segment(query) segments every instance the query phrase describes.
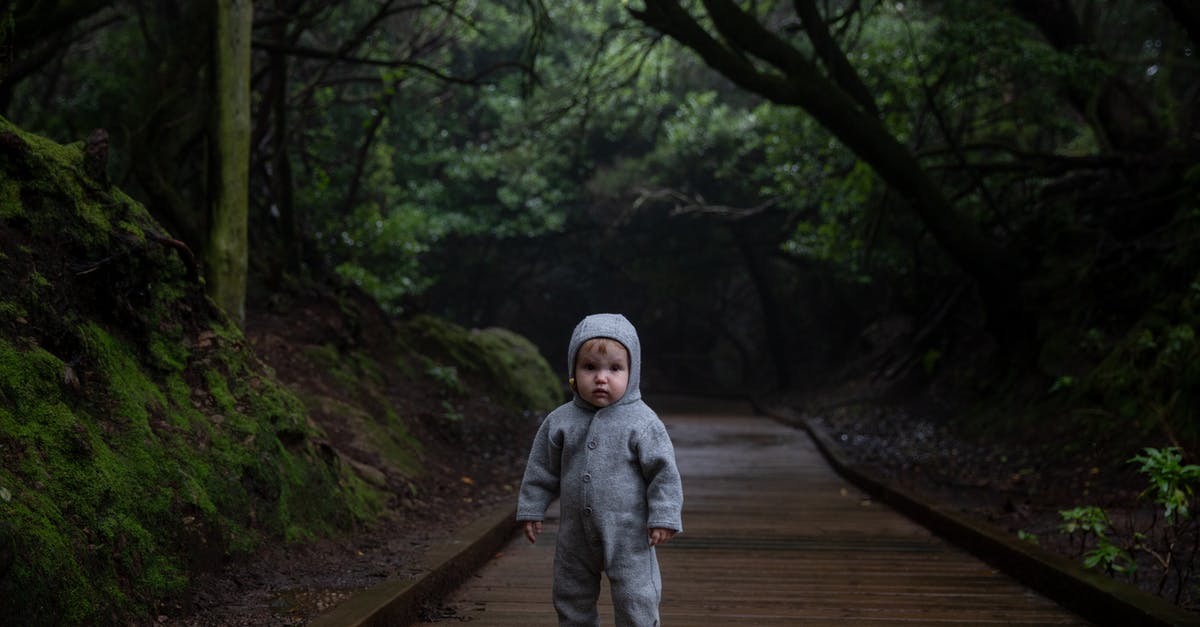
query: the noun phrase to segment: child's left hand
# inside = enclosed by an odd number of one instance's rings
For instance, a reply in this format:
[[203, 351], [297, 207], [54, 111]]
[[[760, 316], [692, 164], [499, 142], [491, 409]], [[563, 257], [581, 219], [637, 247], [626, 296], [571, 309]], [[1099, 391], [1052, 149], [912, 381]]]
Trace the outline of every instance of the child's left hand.
[[668, 541], [676, 534], [675, 530], [664, 528], [651, 528], [649, 531], [649, 545], [653, 547], [657, 545], [662, 544]]

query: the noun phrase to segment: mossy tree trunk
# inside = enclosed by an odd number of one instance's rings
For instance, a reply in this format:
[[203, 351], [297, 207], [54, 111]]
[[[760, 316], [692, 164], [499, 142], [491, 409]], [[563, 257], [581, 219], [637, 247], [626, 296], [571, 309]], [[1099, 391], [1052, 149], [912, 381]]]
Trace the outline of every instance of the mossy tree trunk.
[[216, 113], [214, 128], [214, 185], [208, 245], [206, 251], [206, 274], [208, 294], [240, 325], [244, 320], [248, 259], [248, 191], [251, 125], [250, 112], [250, 95], [252, 4], [251, 0], [218, 0], [214, 33]]

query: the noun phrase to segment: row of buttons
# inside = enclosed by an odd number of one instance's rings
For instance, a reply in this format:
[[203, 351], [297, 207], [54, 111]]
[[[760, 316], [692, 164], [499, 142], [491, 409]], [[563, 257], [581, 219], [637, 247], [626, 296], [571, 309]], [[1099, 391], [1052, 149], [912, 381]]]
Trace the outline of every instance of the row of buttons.
[[[592, 440], [587, 443], [587, 447], [589, 450], [593, 450], [597, 448], [598, 444], [596, 440]], [[585, 473], [582, 477], [582, 481], [586, 483], [590, 482], [591, 478], [590, 473]], [[590, 516], [593, 512], [592, 507], [584, 507], [583, 510], [584, 514]]]

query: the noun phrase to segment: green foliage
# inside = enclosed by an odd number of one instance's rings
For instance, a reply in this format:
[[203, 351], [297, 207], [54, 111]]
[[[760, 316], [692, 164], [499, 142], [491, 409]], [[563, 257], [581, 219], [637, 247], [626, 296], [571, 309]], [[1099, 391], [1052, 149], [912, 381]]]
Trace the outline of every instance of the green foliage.
[[1101, 565], [1105, 571], [1120, 574], [1130, 574], [1137, 570], [1137, 566], [1128, 551], [1107, 540], [1107, 538], [1100, 537], [1097, 546], [1084, 554], [1083, 565], [1088, 568], [1094, 568]]
[[1189, 585], [1197, 558], [1196, 551], [1180, 540], [1193, 537], [1200, 527], [1191, 515], [1197, 488], [1200, 484], [1200, 465], [1182, 464], [1183, 455], [1177, 447], [1155, 448], [1147, 446], [1142, 454], [1134, 456], [1128, 462], [1140, 464], [1139, 471], [1146, 475], [1150, 485], [1141, 495], [1150, 495], [1155, 505], [1162, 508], [1164, 525], [1159, 526], [1155, 520], [1150, 522], [1146, 531], [1130, 529], [1124, 542], [1116, 540], [1111, 521], [1103, 509], [1095, 506], [1083, 506], [1060, 511], [1063, 522], [1059, 528], [1060, 532], [1071, 536], [1081, 548], [1084, 567], [1090, 568], [1102, 567], [1105, 571], [1117, 575], [1132, 575], [1138, 568], [1132, 552], [1149, 555], [1160, 568], [1158, 592], [1162, 593], [1168, 580], [1174, 578], [1177, 604]]
[[448, 400], [447, 400], [442, 402], [442, 407], [444, 410], [442, 417], [449, 422], [458, 423], [464, 421], [464, 414]]
[[433, 365], [427, 368], [425, 372], [449, 393], [455, 395], [461, 395], [465, 393], [465, 389], [461, 381], [458, 376], [457, 368], [452, 366], [443, 366]]
[[[385, 69], [380, 74], [381, 89], [349, 97], [348, 90], [323, 87], [313, 92], [318, 105], [329, 114], [307, 118], [297, 142], [304, 152], [293, 157], [298, 172], [305, 171], [295, 190], [297, 210], [312, 225], [317, 243], [341, 276], [361, 286], [393, 312], [403, 312], [405, 300], [424, 291], [437, 280], [438, 269], [421, 265], [422, 255], [449, 236], [484, 233], [496, 238], [529, 237], [562, 226], [564, 207], [575, 195], [576, 188], [564, 174], [571, 166], [565, 153], [546, 136], [553, 131], [533, 117], [545, 113], [521, 94], [524, 77], [514, 71], [492, 72], [497, 61], [520, 58], [529, 38], [524, 4], [486, 3], [467, 8], [431, 6], [415, 14], [410, 27], [376, 31], [368, 48], [388, 57], [422, 36], [421, 26], [437, 33], [445, 44], [431, 50], [421, 64], [458, 78], [485, 76], [475, 88], [454, 89], [410, 68]], [[340, 5], [339, 15], [311, 27], [322, 36], [334, 39], [350, 34], [338, 32], [377, 7], [368, 1]], [[292, 72], [320, 81], [325, 66], [298, 64]], [[356, 159], [311, 159], [310, 155], [351, 155]], [[357, 195], [348, 197], [352, 181], [359, 185]]]
[[1054, 382], [1049, 389], [1050, 394], [1063, 390], [1068, 390], [1075, 386], [1076, 381], [1074, 377], [1069, 375], [1065, 375], [1056, 378]]
[[1122, 574], [1132, 573], [1137, 569], [1137, 565], [1128, 551], [1114, 543], [1110, 538], [1111, 523], [1106, 513], [1101, 508], [1093, 506], [1082, 506], [1067, 510], [1061, 510], [1059, 513], [1063, 521], [1059, 528], [1060, 532], [1073, 536], [1082, 536], [1081, 544], [1090, 537], [1094, 545], [1083, 553], [1083, 565], [1088, 568], [1102, 567], [1106, 572]]
[[1070, 534], [1078, 533], [1105, 536], [1110, 524], [1108, 517], [1101, 508], [1093, 506], [1084, 506], [1058, 512], [1064, 521], [1060, 526], [1060, 532]]
[[[1123, 336], [1110, 343], [1090, 350], [1101, 355], [1096, 366], [1081, 377], [1071, 401], [1081, 406], [1096, 408], [1095, 414], [1108, 415], [1143, 434], [1159, 431], [1187, 443], [1200, 442], [1200, 433], [1196, 421], [1200, 398], [1200, 342], [1196, 342], [1195, 329], [1200, 323], [1200, 298], [1193, 292], [1167, 295]], [[1098, 341], [1093, 338], [1080, 341], [1086, 346], [1094, 346]]]
[[1128, 462], [1141, 464], [1139, 472], [1148, 475], [1151, 486], [1146, 490], [1153, 493], [1153, 501], [1164, 508], [1164, 515], [1169, 522], [1175, 521], [1176, 517], [1188, 518], [1191, 504], [1195, 496], [1195, 490], [1200, 484], [1200, 465], [1190, 464], [1185, 465], [1181, 464], [1183, 456], [1177, 447], [1155, 448], [1147, 447], [1141, 455], [1134, 456]]

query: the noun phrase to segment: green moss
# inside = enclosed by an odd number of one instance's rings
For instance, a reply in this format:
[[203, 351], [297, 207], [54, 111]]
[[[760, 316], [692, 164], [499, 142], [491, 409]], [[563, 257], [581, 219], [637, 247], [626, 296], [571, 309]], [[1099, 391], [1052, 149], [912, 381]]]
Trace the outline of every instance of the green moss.
[[89, 195], [96, 196], [95, 184], [82, 174], [82, 143], [62, 145], [48, 139], [22, 131], [0, 117], [0, 132], [13, 132], [25, 142], [31, 154], [26, 163], [32, 171], [32, 177], [17, 184], [37, 193], [37, 195], [55, 199], [54, 206], [69, 209], [71, 221], [66, 221], [60, 211], [47, 211], [45, 206], [34, 212], [31, 207], [23, 207], [18, 214], [30, 217], [37, 233], [48, 235], [58, 232], [78, 241], [104, 245], [110, 237], [111, 227], [105, 203], [89, 200]]
[[425, 356], [427, 366], [425, 372], [429, 373], [429, 365], [437, 367], [454, 367], [459, 377], [485, 380], [494, 383], [488, 387], [499, 395], [497, 400], [513, 411], [546, 411], [561, 403], [563, 392], [561, 383], [532, 343], [521, 336], [503, 329], [487, 329], [480, 331], [469, 331], [446, 321], [429, 316], [417, 316], [406, 322], [403, 331], [413, 338], [413, 346]]
[[[381, 512], [385, 499], [352, 474], [324, 464], [311, 441], [319, 435], [308, 419], [304, 404], [287, 389], [255, 372], [255, 362], [248, 361], [242, 352], [224, 353], [227, 376], [210, 369], [207, 378], [210, 392], [223, 412], [226, 428], [241, 430], [240, 442], [252, 444], [259, 454], [240, 458], [241, 482], [250, 497], [270, 506], [267, 510], [258, 510], [258, 519], [265, 531], [289, 541], [297, 541], [363, 520], [374, 518]], [[328, 494], [340, 494], [336, 499]], [[284, 445], [280, 438], [291, 444]]]
[[[312, 441], [320, 435], [309, 423], [304, 407], [248, 349], [243, 335], [225, 319], [215, 319], [175, 253], [147, 240], [147, 232], [162, 232], [141, 206], [116, 189], [103, 190], [82, 176], [79, 145], [66, 147], [20, 132], [0, 118], [0, 132], [16, 132], [28, 147], [7, 152], [2, 163], [22, 178], [0, 177], [0, 217], [27, 216], [16, 225], [19, 247], [4, 252], [20, 261], [70, 249], [73, 261], [102, 264], [106, 283], [58, 264], [38, 264], [36, 273], [13, 264], [16, 293], [2, 294], [0, 321], [29, 320], [29, 325], [0, 324], [0, 332], [19, 329], [22, 338], [0, 335], [0, 545], [13, 548], [13, 565], [0, 581], [4, 618], [16, 624], [85, 624], [129, 622], [151, 614], [153, 607], [185, 591], [195, 559], [210, 563], [228, 555], [254, 550], [264, 539], [295, 541], [371, 519], [384, 508], [384, 495], [338, 464], [327, 463]], [[198, 357], [189, 347], [203, 328], [212, 328], [214, 338]]]
[[416, 348], [434, 361], [454, 365], [461, 365], [473, 370], [478, 364], [476, 347], [469, 339], [469, 335], [463, 328], [441, 319], [426, 315], [418, 315], [407, 321], [404, 328], [412, 337]]
[[0, 320], [6, 320], [14, 322], [21, 319], [25, 319], [28, 315], [26, 309], [17, 303], [9, 301], [0, 301]]
[[387, 463], [395, 468], [402, 474], [409, 477], [416, 477], [422, 470], [419, 455], [422, 447], [411, 435], [401, 419], [394, 414], [383, 424], [376, 421], [364, 421], [362, 428]]
[[15, 181], [4, 179], [0, 181], [0, 220], [9, 220], [23, 215], [23, 207], [20, 200], [20, 187]]
[[36, 288], [46, 288], [51, 286], [51, 282], [45, 276], [40, 273], [35, 271], [28, 275], [28, 279], [31, 285]]
[[120, 230], [133, 236], [140, 240], [144, 240], [146, 237], [144, 230], [141, 226], [127, 220], [121, 220], [117, 226]]
[[534, 344], [524, 337], [505, 329], [490, 328], [471, 335], [472, 340], [480, 346], [488, 371], [499, 381], [505, 382], [516, 408], [538, 412], [547, 411], [562, 403], [564, 391], [561, 380], [542, 357]]
[[61, 391], [56, 382], [65, 363], [53, 355], [39, 348], [23, 351], [0, 337], [0, 398], [5, 399], [10, 406], [29, 406], [39, 399], [60, 397]]
[[235, 400], [228, 386], [227, 380], [224, 374], [214, 369], [210, 369], [205, 372], [205, 376], [209, 393], [215, 402], [219, 410], [224, 414], [232, 414], [236, 413]]
[[79, 327], [79, 335], [89, 352], [101, 367], [100, 374], [107, 383], [108, 389], [113, 393], [111, 397], [117, 404], [115, 413], [121, 420], [135, 429], [146, 433], [149, 429], [149, 419], [148, 406], [166, 407], [166, 400], [159, 387], [143, 373], [133, 349], [96, 324], [89, 322]]
[[163, 370], [179, 372], [187, 366], [188, 348], [177, 342], [173, 342], [163, 336], [155, 336], [148, 348], [153, 361], [154, 365]]
[[[64, 522], [39, 496], [20, 489], [9, 502], [0, 504], [0, 523], [12, 538], [16, 556], [0, 590], [6, 600], [6, 606], [13, 600], [19, 599], [25, 608], [8, 606], [5, 613], [18, 624], [83, 624], [100, 600], [90, 589], [87, 575], [75, 559], [59, 559], [75, 552], [67, 537], [59, 531]], [[11, 485], [15, 478], [0, 470], [0, 480]]]
[[[36, 490], [21, 490], [13, 500], [20, 515], [14, 533], [21, 541], [18, 552], [31, 566], [22, 572], [30, 586], [45, 586], [44, 576], [66, 583], [64, 588], [54, 588], [55, 607], [65, 622], [76, 622], [81, 612], [95, 612], [110, 606], [128, 612], [138, 605], [115, 588], [121, 579], [138, 583], [145, 572], [175, 583], [171, 591], [178, 591], [182, 576], [174, 561], [153, 538], [147, 526], [158, 522], [171, 502], [169, 492], [154, 486], [163, 460], [133, 426], [133, 420], [107, 440], [89, 413], [78, 413], [62, 400], [63, 394], [53, 382], [61, 380], [62, 361], [40, 349], [21, 351], [4, 342], [0, 347], [0, 368], [6, 374], [4, 396], [14, 410], [0, 412], [0, 429], [22, 453], [13, 478], [22, 485], [42, 486]], [[99, 345], [113, 349], [101, 332], [91, 329]], [[84, 526], [68, 523], [72, 520], [94, 521]]]

